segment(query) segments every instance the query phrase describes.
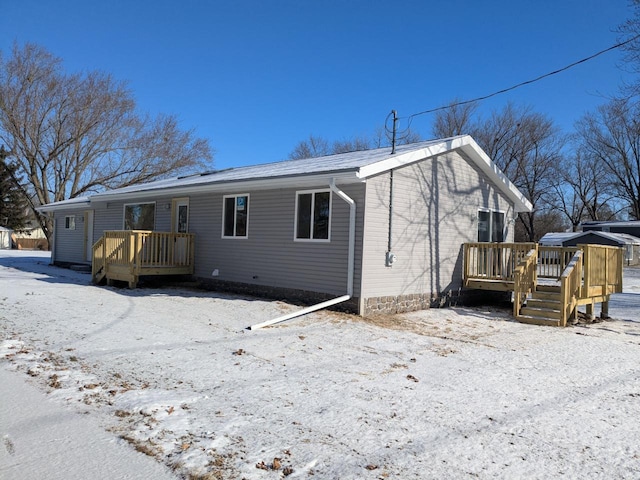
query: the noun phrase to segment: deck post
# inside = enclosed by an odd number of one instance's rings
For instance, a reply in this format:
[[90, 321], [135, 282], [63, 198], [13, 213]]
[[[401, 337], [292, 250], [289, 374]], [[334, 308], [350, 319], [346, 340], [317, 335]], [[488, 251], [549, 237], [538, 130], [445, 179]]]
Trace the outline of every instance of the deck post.
[[583, 282], [581, 294], [581, 298], [587, 297], [590, 290], [591, 282], [591, 274], [590, 276], [591, 268], [591, 252], [588, 245], [577, 245], [582, 249], [584, 253], [583, 270]]
[[594, 303], [592, 300], [589, 304], [588, 302], [585, 306], [586, 308], [586, 314], [589, 320], [592, 321], [595, 319], [594, 308]]
[[606, 300], [602, 302], [600, 318], [604, 320], [610, 318], [609, 313], [609, 297], [607, 294]]
[[192, 276], [195, 272], [195, 238], [196, 237], [193, 236], [189, 237], [189, 256], [190, 272]]
[[469, 255], [470, 249], [469, 244], [465, 243], [464, 245], [463, 243], [463, 277], [465, 284], [470, 274], [469, 267]]

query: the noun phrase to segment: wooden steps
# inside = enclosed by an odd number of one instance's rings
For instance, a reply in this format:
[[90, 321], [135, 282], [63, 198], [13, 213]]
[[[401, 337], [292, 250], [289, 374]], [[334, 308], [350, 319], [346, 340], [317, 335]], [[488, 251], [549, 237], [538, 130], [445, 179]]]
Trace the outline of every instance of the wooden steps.
[[559, 291], [548, 291], [551, 289], [545, 289], [547, 291], [536, 291], [526, 300], [526, 305], [522, 307], [518, 316], [517, 320], [522, 323], [547, 326], [560, 326], [562, 317], [562, 304]]
[[100, 270], [93, 275], [93, 282], [97, 285], [99, 285], [105, 277], [105, 275], [104, 268], [101, 268]]

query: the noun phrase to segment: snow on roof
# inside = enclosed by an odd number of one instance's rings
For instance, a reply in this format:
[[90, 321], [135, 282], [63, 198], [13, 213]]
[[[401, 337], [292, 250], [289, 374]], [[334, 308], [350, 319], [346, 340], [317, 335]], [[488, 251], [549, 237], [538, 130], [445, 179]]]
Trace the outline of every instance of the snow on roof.
[[[356, 183], [383, 172], [457, 149], [462, 151], [468, 159], [495, 183], [514, 203], [516, 212], [531, 211], [532, 205], [526, 198], [507, 178], [470, 136], [464, 135], [443, 139], [433, 140], [398, 146], [392, 155], [390, 147], [296, 160], [290, 160], [208, 172], [125, 187], [96, 194], [91, 197], [90, 201], [103, 201], [127, 199], [155, 195], [163, 191], [173, 194], [228, 188], [229, 183], [234, 183], [245, 188], [270, 188], [291, 185], [301, 186], [304, 178], [308, 182], [318, 184], [334, 177], [341, 183]], [[65, 202], [59, 202], [50, 206], [41, 207], [42, 212], [59, 208]]]
[[605, 232], [597, 231], [587, 231], [586, 234], [594, 234], [617, 241], [621, 243], [628, 244], [633, 244], [640, 245], [640, 239], [632, 235], [624, 233]]
[[[391, 158], [390, 147], [376, 149], [351, 152], [311, 158], [291, 160], [226, 169], [168, 179], [116, 189], [97, 194], [93, 198], [99, 198], [133, 192], [176, 188], [181, 187], [253, 180], [260, 179], [274, 179], [286, 177], [330, 173], [345, 172], [357, 173], [362, 167], [380, 162]], [[408, 152], [420, 150], [443, 142], [443, 140], [434, 140], [398, 146], [394, 155], [398, 156]]]
[[539, 244], [549, 246], [562, 246], [563, 242], [570, 239], [578, 236], [582, 234], [582, 232], [548, 232], [539, 240]]
[[609, 239], [622, 244], [631, 244], [640, 245], [640, 239], [634, 236], [627, 234], [596, 231], [587, 231], [583, 232], [551, 232], [544, 235], [539, 241], [540, 245], [553, 246], [562, 246], [563, 242], [585, 236], [594, 235]]
[[580, 225], [585, 226], [592, 226], [625, 227], [640, 227], [640, 220], [631, 220], [629, 221], [592, 221], [584, 222]]
[[86, 204], [87, 206], [90, 202], [90, 197], [86, 196], [77, 197], [37, 207], [37, 211], [45, 212], [67, 208], [71, 207], [75, 207], [81, 204]]

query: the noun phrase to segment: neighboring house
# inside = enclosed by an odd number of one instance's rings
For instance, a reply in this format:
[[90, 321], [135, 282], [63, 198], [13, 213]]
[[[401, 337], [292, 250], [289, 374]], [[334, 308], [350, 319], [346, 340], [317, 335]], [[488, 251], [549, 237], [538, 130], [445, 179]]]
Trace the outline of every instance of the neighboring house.
[[513, 241], [513, 224], [518, 212], [531, 211], [531, 204], [502, 173], [469, 135], [399, 146], [393, 154], [386, 148], [223, 170], [133, 186], [43, 206], [40, 210], [54, 216], [52, 259], [56, 265], [91, 262], [92, 244], [109, 230], [151, 230], [161, 232], [188, 232], [195, 235], [194, 276], [214, 287], [291, 299], [322, 300], [346, 294], [351, 297], [347, 305], [361, 314], [404, 311], [425, 308], [450, 296], [457, 296], [462, 287], [463, 243], [481, 241]]
[[581, 226], [583, 231], [598, 231], [616, 233], [622, 233], [634, 236], [640, 238], [640, 221], [591, 221], [582, 223]]
[[595, 245], [602, 245], [619, 247], [625, 249], [625, 264], [630, 265], [640, 265], [640, 238], [627, 234], [593, 230], [593, 231], [576, 232], [550, 233], [545, 234], [539, 241], [540, 245], [547, 246], [559, 246], [566, 247], [590, 244]]
[[13, 232], [12, 230], [5, 227], [0, 226], [0, 249], [11, 249], [12, 247], [12, 241], [11, 237]]
[[16, 248], [28, 250], [48, 250], [48, 242], [42, 228], [38, 227], [27, 227], [13, 233], [12, 237], [15, 244]]

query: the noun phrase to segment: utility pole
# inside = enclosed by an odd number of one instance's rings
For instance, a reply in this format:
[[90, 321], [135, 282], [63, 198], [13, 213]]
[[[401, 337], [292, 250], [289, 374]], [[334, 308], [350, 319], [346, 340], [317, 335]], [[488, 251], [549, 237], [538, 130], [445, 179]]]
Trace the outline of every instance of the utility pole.
[[397, 123], [398, 119], [396, 110], [392, 110], [391, 113], [393, 116], [392, 140], [392, 149], [391, 154], [395, 153], [396, 138], [397, 130]]

